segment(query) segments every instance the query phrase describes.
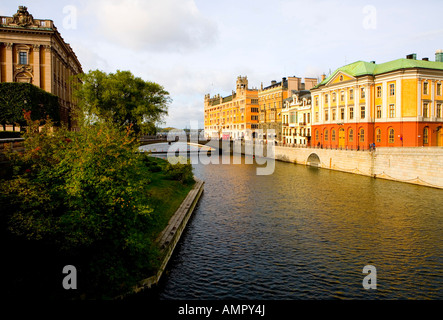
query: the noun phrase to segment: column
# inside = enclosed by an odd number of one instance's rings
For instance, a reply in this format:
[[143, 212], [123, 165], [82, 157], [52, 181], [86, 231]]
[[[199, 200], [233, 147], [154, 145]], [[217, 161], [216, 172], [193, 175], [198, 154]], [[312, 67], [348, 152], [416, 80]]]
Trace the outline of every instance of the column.
[[52, 49], [50, 45], [45, 45], [44, 48], [45, 53], [44, 54], [44, 84], [42, 84], [43, 89], [49, 93], [53, 93], [52, 80], [52, 65], [51, 61], [52, 57]]
[[40, 63], [40, 45], [33, 45], [33, 72], [34, 70], [33, 84], [38, 87], [41, 87], [40, 82], [40, 68], [41, 70]]
[[6, 82], [13, 82], [13, 43], [6, 43], [6, 76], [5, 78]]
[[0, 84], [2, 81], [2, 65], [1, 60], [2, 62], [2, 47], [3, 43], [0, 42]]

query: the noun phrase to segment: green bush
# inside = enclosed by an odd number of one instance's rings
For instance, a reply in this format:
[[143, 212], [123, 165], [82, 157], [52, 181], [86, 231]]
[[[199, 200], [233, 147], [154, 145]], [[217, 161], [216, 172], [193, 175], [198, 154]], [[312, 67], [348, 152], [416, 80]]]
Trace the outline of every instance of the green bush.
[[11, 83], [0, 83], [0, 125], [13, 124], [18, 124], [22, 126], [26, 125], [26, 121], [23, 116], [23, 111], [32, 111], [32, 120], [46, 119], [48, 116], [57, 126], [60, 121], [60, 107], [58, 101], [58, 97], [43, 90], [29, 83]]
[[193, 169], [189, 159], [182, 159], [179, 157], [178, 161], [173, 161], [172, 159], [168, 159], [168, 162], [165, 168], [165, 174], [171, 179], [179, 181], [185, 184], [190, 184], [194, 182]]
[[151, 157], [149, 153], [142, 152], [140, 155], [141, 158], [150, 172], [158, 172], [162, 171], [162, 168], [158, 163], [155, 158]]
[[146, 190], [149, 180], [149, 171], [136, 152], [137, 148], [129, 129], [127, 131], [101, 124], [80, 128], [78, 132], [71, 132], [64, 128], [53, 128], [51, 121], [47, 121], [42, 131], [38, 133], [39, 121], [33, 121], [27, 112], [27, 131], [25, 135], [25, 144], [26, 152], [22, 154], [9, 154], [14, 170], [13, 178], [0, 184], [2, 203], [8, 204], [4, 212], [9, 212], [8, 223], [10, 232], [22, 239], [43, 244], [50, 244], [62, 255], [72, 256], [81, 265], [75, 267], [84, 269], [83, 275], [91, 292], [106, 292], [112, 295], [132, 285], [150, 270], [157, 268], [157, 252], [151, 238], [150, 230], [156, 222], [155, 214], [148, 204], [149, 199]]

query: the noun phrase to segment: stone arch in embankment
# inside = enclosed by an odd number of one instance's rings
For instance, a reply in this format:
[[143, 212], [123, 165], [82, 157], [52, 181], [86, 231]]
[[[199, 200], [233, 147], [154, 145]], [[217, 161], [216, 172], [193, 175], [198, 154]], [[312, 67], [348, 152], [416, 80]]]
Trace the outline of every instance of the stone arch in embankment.
[[319, 167], [321, 163], [319, 156], [315, 153], [311, 153], [307, 159], [306, 164], [310, 166], [312, 166]]

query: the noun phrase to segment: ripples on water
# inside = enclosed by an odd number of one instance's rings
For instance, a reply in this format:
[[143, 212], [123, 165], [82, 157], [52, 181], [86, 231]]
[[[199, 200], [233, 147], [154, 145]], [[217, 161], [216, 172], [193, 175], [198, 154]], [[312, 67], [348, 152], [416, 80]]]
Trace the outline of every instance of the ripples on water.
[[[168, 267], [159, 289], [160, 299], [407, 299], [442, 299], [442, 239], [443, 199], [441, 190], [383, 180], [280, 162], [276, 162], [275, 174], [267, 176], [256, 176], [256, 165], [195, 165], [195, 175], [206, 182], [204, 193]], [[377, 290], [366, 290], [362, 288], [363, 267], [370, 264], [377, 268]]]

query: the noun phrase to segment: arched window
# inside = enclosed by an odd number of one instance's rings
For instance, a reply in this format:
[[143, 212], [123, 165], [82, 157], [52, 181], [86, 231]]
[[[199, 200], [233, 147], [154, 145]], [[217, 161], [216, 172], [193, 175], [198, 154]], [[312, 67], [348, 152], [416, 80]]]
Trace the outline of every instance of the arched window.
[[428, 144], [429, 142], [429, 128], [427, 127], [425, 127], [423, 131], [423, 142], [424, 144]]
[[336, 140], [336, 134], [335, 129], [332, 129], [331, 132], [331, 140], [334, 141]]
[[381, 143], [381, 129], [378, 128], [376, 131], [376, 141], [377, 143]]
[[328, 141], [329, 137], [329, 133], [327, 129], [325, 131], [325, 141]]
[[363, 142], [365, 141], [365, 132], [363, 128], [361, 129], [360, 130], [360, 134], [359, 132], [360, 138], [360, 140], [358, 141]]
[[395, 132], [393, 128], [390, 128], [389, 131], [389, 143], [394, 143], [395, 139]]
[[349, 132], [349, 141], [352, 142], [353, 142], [353, 135], [354, 137], [353, 129], [350, 129]]
[[319, 138], [319, 132], [320, 131], [316, 130], [315, 134], [315, 138], [318, 142]]

